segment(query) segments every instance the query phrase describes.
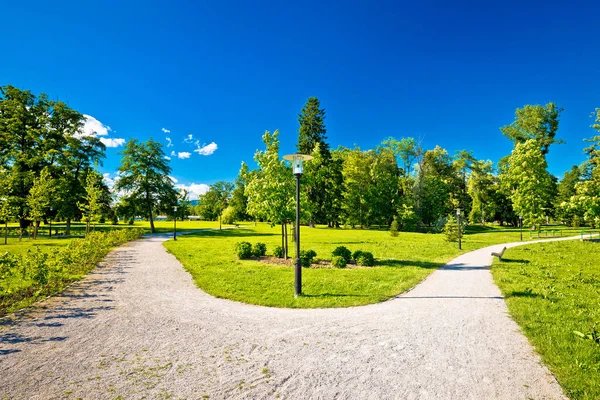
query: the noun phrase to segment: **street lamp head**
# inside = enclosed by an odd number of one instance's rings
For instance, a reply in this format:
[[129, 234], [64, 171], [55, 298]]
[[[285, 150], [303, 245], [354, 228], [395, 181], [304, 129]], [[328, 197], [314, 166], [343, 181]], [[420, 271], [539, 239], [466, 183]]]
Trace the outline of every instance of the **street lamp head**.
[[176, 212], [178, 207], [179, 206], [173, 206], [173, 210]]
[[457, 208], [456, 213], [457, 217], [458, 216], [462, 215], [460, 213], [460, 210], [461, 212], [460, 208]]
[[291, 155], [287, 155], [283, 156], [283, 159], [287, 160], [292, 162], [294, 175], [299, 175], [303, 174], [303, 163], [304, 161], [308, 161], [313, 159], [313, 157], [309, 155], [299, 154], [289, 154]]

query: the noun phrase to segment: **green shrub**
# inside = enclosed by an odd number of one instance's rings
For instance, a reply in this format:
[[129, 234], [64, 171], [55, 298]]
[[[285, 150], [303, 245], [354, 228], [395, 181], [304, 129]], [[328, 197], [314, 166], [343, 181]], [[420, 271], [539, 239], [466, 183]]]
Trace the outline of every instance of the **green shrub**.
[[309, 251], [302, 250], [300, 253], [300, 257], [301, 265], [304, 267], [310, 267], [310, 266], [313, 262], [317, 254], [314, 250], [307, 250]]
[[362, 250], [359, 250], [355, 251], [352, 255], [352, 259], [356, 261], [363, 253], [363, 251]]
[[347, 262], [343, 257], [339, 256], [334, 256], [331, 261], [332, 266], [339, 268], [345, 268], [347, 264]]
[[390, 229], [390, 233], [392, 237], [397, 237], [399, 234], [398, 229], [399, 231], [399, 225], [396, 217], [394, 215], [394, 218], [391, 224]]
[[343, 246], [338, 246], [332, 253], [332, 257], [339, 256], [343, 257], [346, 261], [348, 263], [351, 259], [352, 254], [350, 250]]
[[266, 244], [264, 243], [259, 242], [255, 243], [252, 249], [252, 254], [257, 257], [260, 257], [265, 255], [267, 250]]
[[284, 249], [280, 246], [276, 246], [273, 251], [273, 255], [278, 258], [283, 258], [284, 256]]
[[253, 255], [252, 246], [249, 242], [243, 241], [235, 244], [235, 250], [239, 259], [247, 259], [251, 257]]
[[111, 248], [140, 237], [145, 232], [141, 227], [130, 229], [119, 229], [106, 232], [91, 232], [83, 239], [72, 241], [62, 249], [45, 252], [40, 249], [30, 250], [25, 255], [15, 255], [8, 253], [0, 256], [0, 316], [30, 304], [40, 298], [60, 292], [70, 283], [82, 277], [93, 269], [104, 258]]
[[374, 264], [374, 258], [371, 252], [363, 252], [358, 258], [357, 260], [357, 264], [361, 266], [373, 266]]

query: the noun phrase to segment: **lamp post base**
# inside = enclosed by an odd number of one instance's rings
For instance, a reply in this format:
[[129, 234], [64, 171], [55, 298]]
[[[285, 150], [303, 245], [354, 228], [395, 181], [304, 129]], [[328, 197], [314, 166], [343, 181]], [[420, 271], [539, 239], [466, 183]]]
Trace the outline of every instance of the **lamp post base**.
[[295, 297], [301, 296], [302, 294], [302, 283], [301, 274], [302, 270], [301, 261], [298, 257], [295, 260]]

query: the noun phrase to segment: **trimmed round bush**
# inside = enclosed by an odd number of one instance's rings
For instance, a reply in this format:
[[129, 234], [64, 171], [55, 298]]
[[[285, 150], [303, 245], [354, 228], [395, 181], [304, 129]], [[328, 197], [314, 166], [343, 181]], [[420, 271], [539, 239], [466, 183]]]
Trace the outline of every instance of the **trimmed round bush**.
[[351, 259], [352, 254], [350, 250], [343, 246], [338, 246], [332, 253], [332, 257], [339, 256], [343, 257], [346, 261], [348, 263]]
[[278, 258], [283, 258], [284, 256], [284, 249], [280, 246], [276, 246], [273, 251], [273, 255]]
[[352, 259], [356, 261], [363, 253], [363, 251], [361, 250], [356, 250], [352, 255]]
[[259, 242], [255, 243], [252, 249], [252, 252], [254, 256], [259, 257], [263, 256], [266, 254], [267, 248], [265, 243], [264, 243]]
[[363, 252], [358, 258], [356, 261], [358, 265], [363, 266], [373, 266], [374, 264], [374, 258], [371, 252]]
[[313, 261], [317, 254], [314, 250], [307, 250], [309, 251], [302, 250], [300, 253], [300, 257], [301, 265], [304, 267], [310, 267], [310, 266], [313, 262]]
[[331, 261], [332, 266], [339, 268], [345, 268], [347, 264], [347, 262], [343, 257], [339, 256], [334, 256]]
[[253, 254], [252, 249], [252, 245], [248, 242], [242, 241], [235, 244], [235, 250], [239, 259], [246, 259], [250, 258]]

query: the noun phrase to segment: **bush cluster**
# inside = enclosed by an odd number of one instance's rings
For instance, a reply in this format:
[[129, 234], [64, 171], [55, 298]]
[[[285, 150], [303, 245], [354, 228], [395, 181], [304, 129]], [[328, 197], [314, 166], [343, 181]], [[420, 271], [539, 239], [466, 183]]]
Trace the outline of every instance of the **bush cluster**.
[[314, 250], [302, 250], [300, 253], [300, 257], [301, 265], [304, 267], [310, 267], [310, 265], [314, 263], [314, 260], [317, 254]]
[[273, 251], [273, 255], [278, 258], [283, 258], [284, 256], [284, 249], [280, 246], [276, 246]]
[[340, 256], [333, 256], [331, 262], [332, 266], [340, 268], [345, 268], [347, 264], [347, 260]]
[[258, 257], [264, 256], [266, 254], [267, 248], [265, 243], [258, 242], [253, 245], [247, 241], [243, 241], [235, 244], [235, 250], [237, 255], [239, 259], [248, 259], [253, 256]]
[[374, 266], [374, 258], [371, 252], [365, 252], [361, 250], [357, 250], [352, 253], [350, 250], [343, 246], [338, 246], [332, 253], [332, 257], [331, 264], [335, 267], [344, 268], [351, 260], [355, 261], [357, 265], [364, 266]]
[[350, 250], [343, 246], [339, 246], [332, 252], [332, 256], [334, 257], [338, 256], [344, 258], [347, 264], [351, 259], [352, 255], [352, 254]]
[[132, 228], [130, 229], [118, 229], [105, 232], [91, 232], [83, 239], [71, 241], [68, 245], [63, 248], [46, 253], [39, 248], [35, 250], [30, 249], [27, 254], [21, 255], [12, 254], [7, 252], [0, 256], [0, 316], [21, 307], [30, 304], [40, 298], [62, 291], [70, 283], [81, 278], [95, 267], [106, 255], [112, 248], [126, 242], [139, 238], [144, 232], [142, 228]]

